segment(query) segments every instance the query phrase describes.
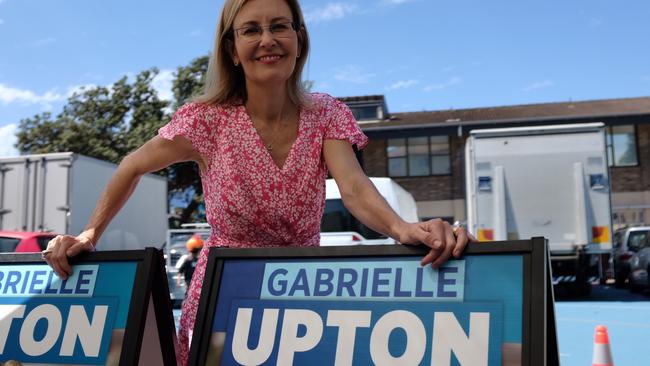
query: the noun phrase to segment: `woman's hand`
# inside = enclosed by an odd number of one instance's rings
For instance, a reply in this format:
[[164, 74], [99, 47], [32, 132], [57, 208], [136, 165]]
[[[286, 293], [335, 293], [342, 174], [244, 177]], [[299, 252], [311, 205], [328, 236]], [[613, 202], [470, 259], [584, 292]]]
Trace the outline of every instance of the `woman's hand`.
[[72, 257], [77, 255], [82, 252], [91, 251], [95, 250], [91, 239], [83, 235], [80, 235], [76, 237], [68, 235], [59, 235], [49, 241], [46, 249], [42, 253], [43, 258], [53, 269], [56, 274], [63, 279], [67, 279], [72, 273], [72, 268], [68, 261], [68, 257]]
[[463, 227], [453, 227], [448, 223], [440, 219], [433, 219], [425, 222], [406, 224], [403, 228], [398, 240], [404, 244], [423, 244], [431, 248], [428, 254], [423, 257], [421, 261], [422, 266], [426, 265], [430, 263], [433, 268], [437, 268], [444, 264], [452, 255], [456, 258], [460, 257], [468, 242], [477, 242], [476, 238], [468, 232]]

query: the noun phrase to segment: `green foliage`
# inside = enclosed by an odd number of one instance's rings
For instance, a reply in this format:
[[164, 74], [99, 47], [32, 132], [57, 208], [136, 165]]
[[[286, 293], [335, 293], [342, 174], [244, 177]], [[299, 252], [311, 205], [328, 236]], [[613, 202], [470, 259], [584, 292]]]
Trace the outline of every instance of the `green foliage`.
[[170, 119], [165, 111], [170, 102], [160, 100], [151, 84], [154, 77], [159, 73], [156, 68], [140, 72], [130, 84], [126, 76], [107, 87], [100, 86], [89, 88], [84, 88], [74, 93], [69, 99], [62, 112], [53, 119], [50, 113], [45, 113], [21, 120], [18, 129], [16, 146], [21, 153], [26, 154], [60, 152], [69, 151], [116, 163], [120, 162], [125, 155], [141, 145], [156, 134], [157, 129]]
[[199, 94], [203, 90], [205, 79], [205, 75], [207, 71], [209, 60], [209, 56], [205, 56], [194, 59], [188, 66], [177, 67], [176, 78], [173, 83], [172, 89], [175, 100], [175, 109], [190, 101], [193, 97]]

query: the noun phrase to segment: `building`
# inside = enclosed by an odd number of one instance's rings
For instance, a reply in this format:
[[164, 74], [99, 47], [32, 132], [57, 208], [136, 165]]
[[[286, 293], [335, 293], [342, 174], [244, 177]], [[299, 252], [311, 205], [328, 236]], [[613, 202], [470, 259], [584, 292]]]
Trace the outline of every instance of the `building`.
[[389, 114], [385, 99], [382, 95], [338, 98], [351, 108], [361, 127], [370, 139], [368, 146], [359, 154], [362, 165], [369, 176], [391, 176], [414, 195], [422, 219], [438, 217], [451, 221], [465, 221], [464, 144], [470, 130], [488, 128], [600, 122], [606, 124], [608, 157], [610, 168], [613, 224], [650, 224], [650, 97], [521, 105], [497, 107], [399, 113]]

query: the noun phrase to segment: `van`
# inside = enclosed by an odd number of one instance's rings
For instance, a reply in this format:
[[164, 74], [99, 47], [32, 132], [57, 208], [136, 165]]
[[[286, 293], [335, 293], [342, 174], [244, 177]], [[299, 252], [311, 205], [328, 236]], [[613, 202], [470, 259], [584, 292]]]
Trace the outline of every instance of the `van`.
[[[332, 179], [326, 179], [326, 202], [324, 214], [321, 223], [321, 246], [354, 245], [383, 245], [396, 244], [395, 240], [384, 235], [376, 232], [359, 221], [350, 213], [344, 205], [336, 182]], [[411, 194], [390, 178], [380, 177], [371, 177], [371, 181], [393, 210], [404, 220], [408, 222], [419, 222], [415, 200]]]

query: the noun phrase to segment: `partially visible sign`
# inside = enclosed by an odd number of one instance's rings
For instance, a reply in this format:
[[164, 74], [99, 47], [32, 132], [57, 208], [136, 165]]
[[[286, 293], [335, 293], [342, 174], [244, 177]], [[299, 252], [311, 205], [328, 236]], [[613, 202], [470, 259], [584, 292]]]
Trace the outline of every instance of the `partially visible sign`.
[[451, 260], [438, 269], [420, 266], [421, 255], [414, 255], [414, 249], [401, 246], [273, 249], [254, 250], [212, 249], [192, 344], [190, 365], [257, 365], [261, 364], [296, 365], [455, 365], [459, 364], [496, 365], [523, 365], [530, 352], [530, 308], [526, 308], [525, 293], [531, 294], [532, 286], [528, 255], [505, 245], [502, 252], [490, 244], [481, 244], [481, 248], [473, 246], [461, 260]]
[[[144, 324], [128, 324], [130, 319], [146, 318], [146, 304], [152, 290], [151, 279], [152, 270], [158, 254], [152, 251], [94, 253], [87, 256], [80, 263], [73, 265], [73, 274], [63, 281], [36, 255], [3, 255], [0, 259], [0, 361], [16, 360], [28, 365], [47, 364], [112, 365], [121, 364], [138, 364], [137, 356], [130, 361], [124, 356], [125, 340], [142, 338]], [[145, 288], [149, 293], [138, 293]], [[137, 317], [129, 313], [138, 313]], [[114, 258], [125, 258], [118, 261]]]

